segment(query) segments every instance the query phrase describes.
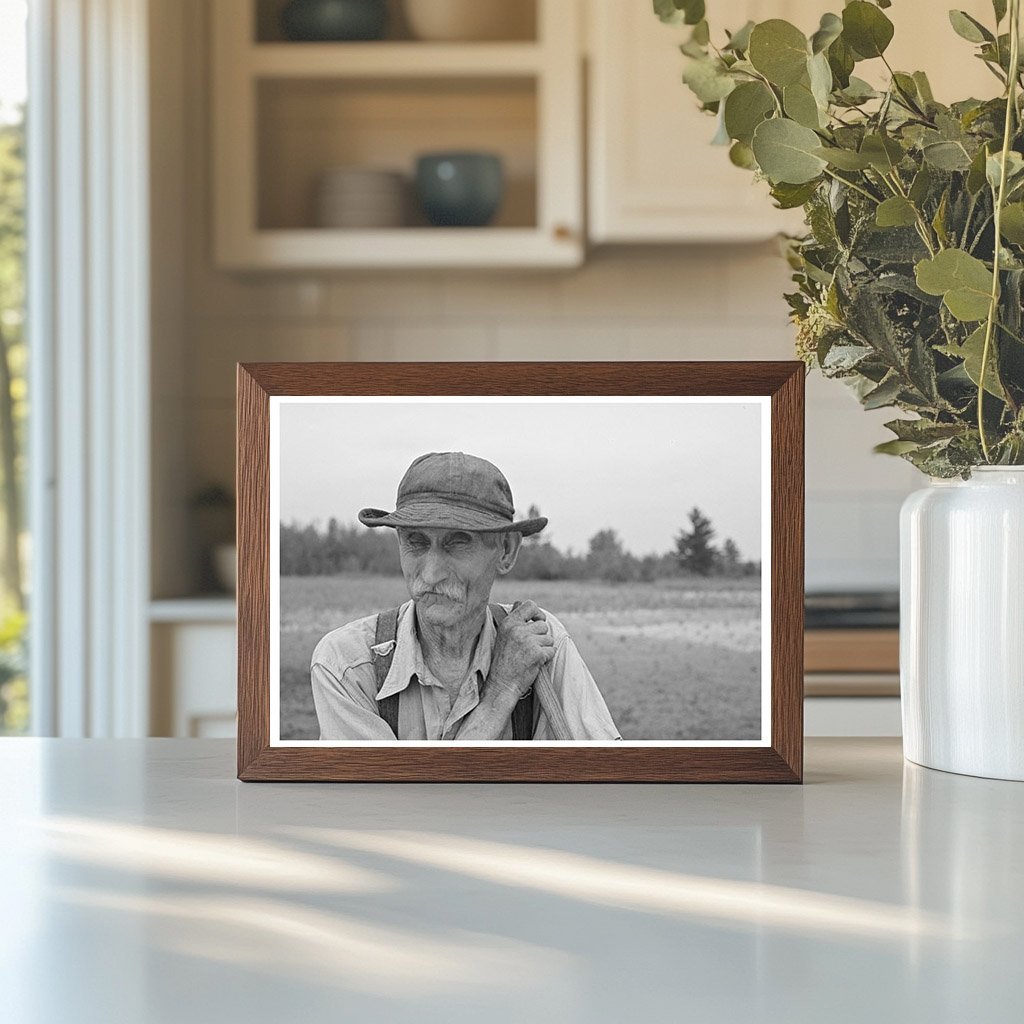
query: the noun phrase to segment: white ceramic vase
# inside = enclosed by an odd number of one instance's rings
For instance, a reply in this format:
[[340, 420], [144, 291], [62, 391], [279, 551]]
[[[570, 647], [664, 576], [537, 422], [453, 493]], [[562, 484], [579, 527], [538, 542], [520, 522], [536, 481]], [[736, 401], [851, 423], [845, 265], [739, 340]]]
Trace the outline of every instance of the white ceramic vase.
[[900, 655], [904, 756], [927, 767], [963, 774], [1024, 781], [1024, 467], [978, 467], [969, 480], [933, 480], [929, 486], [908, 496], [901, 513], [901, 602]]

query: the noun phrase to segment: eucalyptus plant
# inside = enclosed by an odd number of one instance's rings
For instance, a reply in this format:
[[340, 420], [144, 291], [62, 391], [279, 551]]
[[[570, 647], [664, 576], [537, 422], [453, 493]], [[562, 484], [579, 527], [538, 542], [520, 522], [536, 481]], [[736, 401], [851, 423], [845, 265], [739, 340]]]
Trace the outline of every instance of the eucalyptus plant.
[[[999, 96], [937, 102], [924, 72], [894, 70], [885, 56], [895, 30], [885, 12], [891, 0], [851, 0], [839, 14], [825, 13], [810, 38], [784, 19], [750, 22], [713, 44], [703, 0], [653, 0], [662, 21], [690, 25], [683, 79], [706, 111], [719, 119], [715, 141], [729, 146], [730, 161], [767, 180], [779, 208], [803, 207], [808, 232], [784, 241], [797, 290], [786, 296], [797, 331], [797, 351], [807, 365], [850, 386], [866, 409], [894, 407], [909, 415], [886, 424], [896, 437], [875, 450], [905, 458], [927, 474], [939, 477], [969, 476], [972, 467], [982, 464], [1024, 464], [1024, 145], [1020, 109], [1020, 0], [993, 0], [993, 23], [987, 26], [962, 11], [949, 11], [950, 27], [969, 44], [999, 84]], [[886, 68], [887, 89], [877, 90], [854, 73], [864, 61], [879, 61]]]

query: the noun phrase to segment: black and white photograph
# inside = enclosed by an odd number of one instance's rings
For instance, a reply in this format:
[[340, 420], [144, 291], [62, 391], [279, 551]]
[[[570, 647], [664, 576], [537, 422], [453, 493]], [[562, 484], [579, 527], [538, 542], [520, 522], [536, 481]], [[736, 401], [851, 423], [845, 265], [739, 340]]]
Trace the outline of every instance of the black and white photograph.
[[270, 403], [270, 745], [515, 744], [762, 746], [770, 744], [770, 403], [760, 397], [273, 397]]

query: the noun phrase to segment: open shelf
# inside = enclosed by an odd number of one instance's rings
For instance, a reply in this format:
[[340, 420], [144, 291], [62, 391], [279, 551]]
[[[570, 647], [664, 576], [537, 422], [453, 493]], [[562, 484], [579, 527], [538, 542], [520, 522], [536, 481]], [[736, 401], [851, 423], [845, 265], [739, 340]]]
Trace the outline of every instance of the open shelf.
[[282, 77], [307, 78], [349, 76], [389, 78], [404, 78], [442, 73], [446, 76], [499, 76], [537, 74], [541, 69], [544, 52], [534, 43], [453, 43], [383, 42], [374, 44], [352, 43], [267, 44], [249, 48], [246, 59], [252, 74], [259, 78]]
[[468, 230], [478, 233], [500, 228], [535, 228], [537, 224], [537, 129], [536, 84], [534, 79], [492, 80], [366, 80], [362, 79], [301, 80], [275, 79], [258, 83], [257, 112], [258, 163], [258, 228], [262, 230], [324, 229], [315, 216], [315, 198], [321, 174], [335, 167], [362, 167], [397, 172], [405, 176], [408, 198], [404, 228], [381, 228], [383, 232], [430, 227], [414, 197], [414, 176], [417, 157], [430, 151], [475, 150], [498, 154], [503, 162], [506, 194], [491, 226]]
[[[535, 42], [538, 35], [537, 0], [475, 0], [479, 4], [494, 4], [504, 24], [499, 42]], [[306, 47], [315, 44], [286, 40], [281, 26], [281, 13], [289, 0], [244, 0], [254, 5], [251, 9], [254, 15], [253, 28], [249, 38], [259, 44], [286, 43], [290, 46]], [[406, 11], [405, 0], [388, 0], [388, 23], [384, 40], [361, 42], [353, 45], [372, 48], [396, 41], [418, 43]], [[569, 0], [558, 0], [563, 3]]]
[[[530, 38], [518, 41], [433, 43], [413, 41], [399, 20], [395, 37], [380, 42], [304, 43], [280, 41], [278, 0], [220, 0], [212, 7], [214, 107], [212, 126], [215, 194], [214, 242], [217, 265], [230, 269], [389, 267], [576, 266], [583, 260], [582, 174], [582, 82], [577, 5], [561, 0], [520, 0], [530, 8]], [[435, 228], [428, 224], [413, 197], [416, 159], [423, 154], [452, 151], [491, 153], [501, 157], [505, 185], [502, 203], [491, 224], [477, 228]], [[382, 211], [379, 228], [353, 230], [321, 225], [315, 197], [327, 172], [354, 168], [401, 173], [411, 200], [403, 216]]]

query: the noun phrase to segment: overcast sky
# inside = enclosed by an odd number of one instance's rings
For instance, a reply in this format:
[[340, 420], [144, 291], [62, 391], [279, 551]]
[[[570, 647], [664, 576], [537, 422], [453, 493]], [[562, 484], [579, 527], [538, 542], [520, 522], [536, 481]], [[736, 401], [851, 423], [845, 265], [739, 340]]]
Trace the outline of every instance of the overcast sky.
[[326, 523], [331, 517], [352, 524], [363, 506], [393, 510], [398, 483], [413, 458], [430, 451], [463, 451], [492, 461], [508, 478], [520, 517], [533, 502], [551, 522], [541, 535], [563, 550], [586, 551], [589, 538], [601, 528], [614, 528], [634, 555], [668, 551], [694, 504], [712, 519], [718, 542], [733, 537], [744, 558], [760, 559], [761, 407], [755, 402], [600, 402], [460, 402], [456, 400], [358, 403], [321, 400], [280, 403], [281, 520]]

